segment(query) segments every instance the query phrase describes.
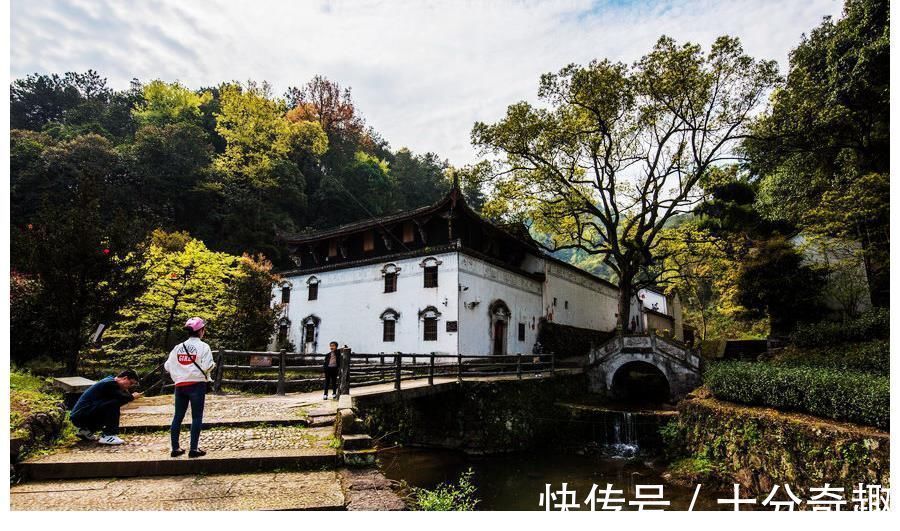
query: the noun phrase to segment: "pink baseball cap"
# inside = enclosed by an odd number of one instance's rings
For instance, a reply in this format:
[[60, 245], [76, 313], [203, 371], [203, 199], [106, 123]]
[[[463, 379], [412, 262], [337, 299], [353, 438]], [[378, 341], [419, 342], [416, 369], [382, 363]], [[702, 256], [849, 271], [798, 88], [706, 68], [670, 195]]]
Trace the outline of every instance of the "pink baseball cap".
[[194, 331], [198, 331], [206, 326], [204, 320], [198, 317], [193, 317], [188, 319], [185, 325], [186, 328], [189, 328]]

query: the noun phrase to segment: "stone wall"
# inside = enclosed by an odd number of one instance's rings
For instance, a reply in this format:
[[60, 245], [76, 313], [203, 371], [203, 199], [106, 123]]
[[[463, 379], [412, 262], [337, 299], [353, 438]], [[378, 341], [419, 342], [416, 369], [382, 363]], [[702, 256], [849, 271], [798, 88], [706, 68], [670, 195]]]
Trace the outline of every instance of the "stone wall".
[[845, 499], [851, 499], [853, 489], [858, 483], [889, 486], [889, 434], [872, 428], [826, 420], [806, 415], [787, 413], [767, 408], [747, 407], [704, 397], [690, 397], [679, 404], [680, 417], [668, 432], [680, 454], [707, 458], [719, 468], [724, 480], [737, 482], [754, 494], [766, 496], [775, 484], [789, 484], [797, 496], [808, 494], [810, 487], [821, 487], [826, 483], [845, 488]]
[[558, 400], [584, 395], [587, 385], [583, 375], [562, 375], [549, 379], [538, 379], [518, 381], [464, 382], [442, 393], [403, 399], [389, 403], [367, 403], [362, 396], [354, 403], [368, 426], [370, 434], [381, 436], [405, 444], [457, 449], [475, 454], [499, 453], [520, 450], [545, 444], [554, 439], [558, 425], [558, 410], [555, 404]]

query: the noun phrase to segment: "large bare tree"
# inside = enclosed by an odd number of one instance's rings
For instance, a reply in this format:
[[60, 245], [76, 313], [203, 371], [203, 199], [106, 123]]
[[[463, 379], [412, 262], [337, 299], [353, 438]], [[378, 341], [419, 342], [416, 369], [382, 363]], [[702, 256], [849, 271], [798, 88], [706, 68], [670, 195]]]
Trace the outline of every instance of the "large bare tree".
[[779, 77], [775, 61], [757, 60], [745, 55], [737, 38], [719, 37], [707, 54], [696, 44], [679, 45], [669, 37], [661, 37], [652, 50], [633, 65], [595, 60], [586, 66], [570, 65], [555, 73], [542, 75], [538, 96], [548, 106], [539, 108], [523, 101], [510, 106], [505, 117], [495, 124], [475, 123], [471, 141], [485, 153], [497, 156], [493, 181], [495, 197], [502, 201], [506, 213], [529, 219], [536, 230], [550, 236], [543, 244], [550, 250], [577, 249], [602, 257], [616, 275], [619, 288], [618, 323], [627, 328], [632, 294], [645, 282], [652, 265], [660, 231], [673, 216], [687, 212], [702, 199], [702, 181], [715, 166], [736, 161], [736, 143], [746, 136], [746, 127]]

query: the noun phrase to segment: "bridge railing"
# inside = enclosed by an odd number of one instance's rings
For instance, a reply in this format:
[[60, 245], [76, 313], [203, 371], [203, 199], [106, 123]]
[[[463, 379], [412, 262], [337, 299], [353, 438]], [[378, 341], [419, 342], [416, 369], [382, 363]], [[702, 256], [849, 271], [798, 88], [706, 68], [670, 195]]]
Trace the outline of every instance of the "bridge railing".
[[[513, 376], [520, 379], [530, 376], [546, 374], [552, 375], [556, 368], [554, 354], [464, 355], [404, 353], [400, 352], [371, 354], [356, 353], [345, 350], [342, 355], [339, 380], [341, 394], [349, 393], [350, 388], [389, 383], [393, 383], [395, 389], [400, 389], [403, 381], [427, 379], [427, 385], [434, 385], [436, 379], [443, 381], [452, 378], [459, 380], [496, 376]], [[308, 383], [324, 384], [322, 372], [326, 354], [307, 354], [282, 351], [253, 351], [219, 350], [215, 352], [216, 367], [212, 385], [214, 392], [220, 393], [223, 386], [242, 388], [248, 386], [274, 386], [277, 394], [283, 395], [288, 385]]]

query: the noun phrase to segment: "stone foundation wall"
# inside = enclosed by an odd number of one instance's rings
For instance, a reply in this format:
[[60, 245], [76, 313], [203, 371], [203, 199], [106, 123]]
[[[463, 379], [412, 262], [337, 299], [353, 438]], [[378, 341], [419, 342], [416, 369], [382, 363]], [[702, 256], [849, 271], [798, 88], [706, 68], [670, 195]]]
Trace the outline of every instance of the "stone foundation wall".
[[809, 487], [821, 487], [826, 483], [845, 488], [845, 499], [851, 499], [853, 489], [858, 483], [889, 486], [889, 434], [872, 428], [826, 420], [806, 415], [786, 413], [766, 408], [746, 407], [710, 398], [690, 398], [679, 403], [680, 417], [668, 432], [682, 454], [705, 457], [718, 466], [725, 475], [725, 480], [739, 483], [756, 495], [767, 495], [775, 484], [789, 484], [793, 492], [799, 496], [809, 494]]
[[566, 375], [553, 378], [518, 381], [465, 382], [443, 393], [400, 400], [392, 403], [368, 404], [362, 399], [356, 404], [368, 427], [371, 434], [385, 437], [401, 443], [455, 449], [477, 454], [499, 453], [520, 450], [548, 443], [553, 440], [557, 430], [559, 410], [555, 406], [556, 401], [583, 395], [587, 387], [584, 375]]

